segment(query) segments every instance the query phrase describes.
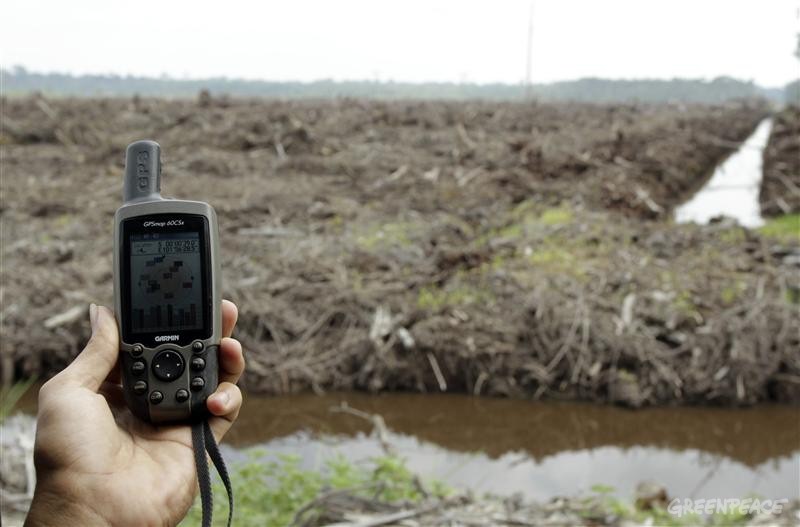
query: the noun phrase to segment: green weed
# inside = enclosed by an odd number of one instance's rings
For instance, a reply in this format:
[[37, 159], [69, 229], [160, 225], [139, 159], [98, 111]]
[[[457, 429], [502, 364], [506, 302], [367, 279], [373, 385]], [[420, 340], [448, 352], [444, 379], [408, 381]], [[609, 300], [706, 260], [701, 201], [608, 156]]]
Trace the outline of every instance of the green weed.
[[674, 307], [678, 312], [687, 317], [693, 318], [700, 314], [696, 303], [695, 305], [693, 294], [687, 290], [680, 290], [677, 294], [673, 302]]
[[784, 296], [784, 300], [788, 303], [794, 305], [800, 305], [800, 288], [792, 287], [786, 289]]
[[567, 224], [572, 222], [574, 218], [572, 211], [568, 208], [564, 207], [559, 207], [557, 208], [551, 208], [544, 210], [540, 217], [539, 221], [545, 225], [551, 226]]
[[744, 228], [738, 227], [733, 227], [720, 233], [720, 240], [728, 244], [735, 245], [744, 242], [746, 238], [746, 233]]
[[[313, 500], [323, 492], [347, 489], [362, 497], [392, 502], [405, 500], [413, 503], [423, 498], [418, 481], [401, 459], [390, 457], [375, 458], [365, 463], [356, 464], [341, 457], [332, 458], [318, 471], [300, 468], [300, 457], [285, 455], [271, 461], [262, 449], [250, 452], [246, 461], [233, 464], [229, 470], [236, 500], [235, 521], [236, 526], [270, 527], [290, 525], [298, 511]], [[225, 525], [227, 518], [227, 501], [217, 498], [214, 502], [214, 525]], [[181, 524], [184, 527], [199, 525], [202, 515], [198, 498]], [[444, 497], [451, 493], [442, 483], [434, 482], [426, 485], [429, 492], [436, 496]], [[225, 496], [225, 489], [217, 477], [213, 483], [215, 496]], [[313, 509], [306, 514], [314, 515]]]
[[0, 423], [2, 423], [10, 414], [14, 409], [21, 398], [27, 391], [35, 381], [35, 378], [19, 381], [9, 386], [3, 386], [0, 390]]
[[561, 247], [552, 246], [534, 249], [528, 258], [529, 262], [538, 266], [546, 266], [550, 267], [555, 266], [560, 268], [566, 265], [571, 264], [574, 260], [573, 254], [569, 251]]
[[432, 287], [424, 287], [420, 289], [417, 299], [417, 306], [421, 309], [425, 309], [435, 311], [448, 307], [452, 307], [463, 306], [481, 302], [490, 302], [494, 300], [492, 293], [487, 290], [482, 290], [470, 285], [463, 284], [446, 288]]
[[747, 289], [747, 285], [745, 281], [741, 280], [737, 280], [733, 283], [725, 286], [720, 292], [720, 298], [723, 304], [728, 305], [733, 304], [736, 300], [740, 299]]
[[765, 225], [758, 229], [761, 234], [767, 237], [777, 239], [788, 242], [800, 243], [800, 214], [789, 214], [783, 216], [777, 217], [768, 221]]
[[479, 246], [484, 245], [493, 240], [516, 240], [535, 233], [538, 229], [571, 223], [574, 219], [574, 215], [571, 209], [563, 206], [544, 209], [541, 212], [537, 211], [537, 206], [531, 202], [525, 201], [516, 206], [510, 214], [512, 221], [502, 227], [492, 229], [475, 239], [473, 243]]
[[412, 244], [411, 235], [417, 227], [413, 223], [407, 222], [392, 222], [370, 227], [366, 229], [356, 236], [356, 242], [358, 246], [368, 251], [384, 248], [399, 247], [404, 247]]

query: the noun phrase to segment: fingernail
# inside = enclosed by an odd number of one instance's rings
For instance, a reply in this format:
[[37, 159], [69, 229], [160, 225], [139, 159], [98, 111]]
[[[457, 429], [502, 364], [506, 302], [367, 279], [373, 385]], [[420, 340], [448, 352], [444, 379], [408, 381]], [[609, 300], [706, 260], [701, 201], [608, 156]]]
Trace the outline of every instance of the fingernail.
[[227, 406], [230, 400], [230, 395], [225, 391], [218, 393], [215, 397], [223, 406]]
[[94, 334], [96, 327], [97, 323], [97, 319], [98, 309], [96, 304], [91, 303], [89, 307], [90, 322], [92, 331]]

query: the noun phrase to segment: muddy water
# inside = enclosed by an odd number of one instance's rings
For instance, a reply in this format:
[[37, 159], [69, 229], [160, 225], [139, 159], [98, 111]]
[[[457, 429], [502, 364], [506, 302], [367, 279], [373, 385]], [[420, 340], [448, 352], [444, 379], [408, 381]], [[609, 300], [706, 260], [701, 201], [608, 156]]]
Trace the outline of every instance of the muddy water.
[[[456, 487], [505, 494], [520, 492], [531, 498], [544, 499], [557, 495], [572, 495], [595, 484], [613, 485], [621, 495], [631, 495], [638, 481], [653, 480], [665, 485], [673, 497], [740, 497], [753, 492], [772, 498], [800, 497], [800, 408], [765, 406], [750, 409], [668, 408], [633, 411], [604, 406], [570, 403], [543, 403], [449, 395], [390, 394], [377, 396], [358, 394], [331, 394], [319, 397], [311, 395], [265, 398], [248, 395], [239, 421], [231, 432], [228, 443], [236, 447], [262, 446], [272, 453], [293, 453], [301, 456], [307, 468], [318, 466], [327, 458], [339, 454], [358, 461], [383, 452], [368, 420], [331, 410], [345, 400], [351, 407], [383, 416], [389, 431], [389, 442], [415, 471], [447, 482]], [[232, 448], [227, 455], [237, 456]]]
[[[416, 473], [447, 482], [455, 488], [509, 495], [517, 492], [540, 501], [559, 495], [574, 495], [596, 484], [612, 485], [621, 496], [631, 496], [638, 481], [652, 480], [664, 485], [672, 497], [741, 497], [754, 492], [768, 498], [800, 498], [800, 407], [764, 406], [741, 409], [703, 408], [659, 408], [631, 411], [615, 407], [578, 403], [540, 402], [452, 395], [344, 393], [340, 394], [263, 397], [247, 394], [240, 417], [225, 440], [226, 457], [240, 460], [248, 447], [264, 447], [270, 455], [293, 454], [300, 456], [306, 468], [320, 467], [330, 457], [341, 455], [356, 461], [384, 454], [370, 420], [333, 410], [345, 402], [354, 409], [384, 417], [390, 445]], [[28, 413], [36, 412], [36, 389], [29, 390], [17, 408]]]
[[678, 222], [694, 222], [702, 224], [707, 223], [711, 218], [722, 215], [735, 218], [741, 225], [748, 227], [757, 227], [763, 224], [758, 198], [762, 174], [762, 155], [767, 142], [772, 124], [771, 119], [765, 119], [740, 148], [724, 161], [715, 171], [707, 183], [688, 201], [676, 209], [675, 217]]

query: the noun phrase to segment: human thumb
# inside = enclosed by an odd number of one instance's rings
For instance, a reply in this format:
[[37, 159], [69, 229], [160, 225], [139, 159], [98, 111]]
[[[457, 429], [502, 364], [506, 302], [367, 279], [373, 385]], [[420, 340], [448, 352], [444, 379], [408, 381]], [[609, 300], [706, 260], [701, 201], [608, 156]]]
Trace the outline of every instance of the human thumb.
[[117, 363], [119, 352], [119, 336], [116, 322], [112, 312], [107, 307], [90, 304], [89, 315], [92, 332], [91, 338], [86, 346], [64, 373], [87, 388], [97, 391]]

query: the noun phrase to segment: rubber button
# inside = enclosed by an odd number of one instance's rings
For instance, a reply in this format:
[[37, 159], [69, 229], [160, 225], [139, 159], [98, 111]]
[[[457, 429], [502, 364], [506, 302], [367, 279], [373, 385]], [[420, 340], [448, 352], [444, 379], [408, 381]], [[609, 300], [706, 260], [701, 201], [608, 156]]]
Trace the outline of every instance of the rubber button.
[[142, 354], [143, 353], [143, 349], [142, 345], [137, 344], [132, 347], [132, 351], [133, 355], [138, 356]]
[[203, 342], [199, 341], [194, 341], [192, 345], [193, 351], [196, 353], [202, 352], [204, 348]]
[[152, 362], [152, 371], [157, 378], [163, 381], [172, 381], [180, 377], [184, 370], [185, 366], [183, 358], [177, 351], [169, 350], [164, 350], [156, 355]]
[[146, 370], [146, 366], [145, 362], [141, 360], [137, 360], [132, 363], [131, 368], [131, 372], [135, 375], [139, 376], [140, 375]]
[[164, 397], [161, 391], [154, 391], [150, 393], [149, 399], [151, 404], [158, 404], [162, 401]]
[[201, 377], [194, 377], [191, 382], [190, 386], [193, 391], [198, 391], [203, 389], [205, 385], [205, 380]]
[[194, 371], [202, 371], [205, 367], [205, 361], [203, 358], [199, 357], [194, 357], [191, 361], [191, 369]]
[[136, 381], [133, 385], [133, 392], [138, 395], [140, 395], [146, 392], [148, 387], [147, 382], [140, 380], [141, 381]]
[[187, 390], [183, 389], [180, 389], [176, 391], [175, 397], [176, 401], [180, 403], [184, 402], [189, 399], [190, 394]]

